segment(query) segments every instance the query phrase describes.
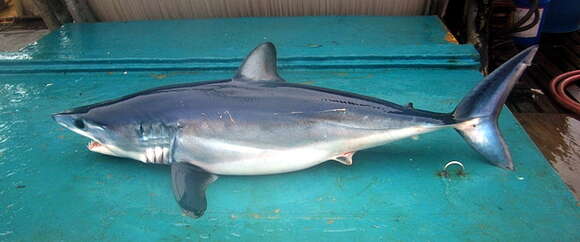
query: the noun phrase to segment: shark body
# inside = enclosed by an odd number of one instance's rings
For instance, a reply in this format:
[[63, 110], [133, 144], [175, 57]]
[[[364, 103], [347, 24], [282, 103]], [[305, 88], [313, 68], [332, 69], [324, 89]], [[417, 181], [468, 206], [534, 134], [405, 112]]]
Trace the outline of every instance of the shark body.
[[258, 175], [284, 173], [305, 169], [329, 160], [335, 160], [346, 165], [352, 164], [352, 156], [356, 151], [381, 145], [400, 139], [449, 127], [457, 129], [471, 145], [491, 163], [507, 169], [513, 169], [513, 164], [507, 147], [497, 128], [497, 117], [509, 91], [534, 56], [535, 48], [525, 50], [491, 74], [469, 93], [452, 113], [438, 113], [415, 109], [411, 105], [403, 106], [372, 97], [318, 87], [285, 82], [277, 73], [275, 47], [270, 43], [265, 43], [253, 50], [232, 79], [167, 86], [144, 91], [113, 100], [76, 108], [53, 115], [54, 119], [63, 126], [90, 139], [89, 150], [109, 155], [134, 159], [144, 162], [171, 165], [174, 195], [185, 213], [193, 217], [202, 216], [207, 206], [205, 191], [208, 185], [217, 179], [217, 175]]

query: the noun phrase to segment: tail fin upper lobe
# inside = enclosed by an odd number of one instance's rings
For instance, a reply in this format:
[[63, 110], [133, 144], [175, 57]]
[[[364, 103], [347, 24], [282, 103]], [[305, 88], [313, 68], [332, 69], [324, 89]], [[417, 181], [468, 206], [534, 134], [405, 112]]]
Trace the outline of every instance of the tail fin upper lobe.
[[497, 122], [500, 111], [514, 85], [527, 67], [531, 64], [533, 58], [539, 47], [533, 46], [526, 49], [510, 59], [494, 71], [483, 80], [464, 97], [453, 113], [453, 116], [457, 121], [455, 128], [465, 139], [472, 147], [485, 157], [488, 161], [497, 166], [512, 170], [514, 169], [512, 159], [506, 144], [498, 128]]

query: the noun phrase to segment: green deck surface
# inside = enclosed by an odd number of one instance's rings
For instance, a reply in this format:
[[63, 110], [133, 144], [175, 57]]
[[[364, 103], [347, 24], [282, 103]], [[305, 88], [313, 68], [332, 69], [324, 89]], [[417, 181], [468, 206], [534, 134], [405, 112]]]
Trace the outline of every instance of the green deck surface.
[[[459, 101], [482, 77], [473, 59], [478, 57], [472, 46], [458, 46], [444, 41], [445, 30], [434, 17], [391, 18], [387, 17], [323, 17], [303, 18], [221, 20], [183, 21], [68, 25], [21, 52], [5, 54], [0, 63], [0, 106], [0, 241], [59, 240], [75, 241], [90, 240], [217, 240], [370, 241], [380, 239], [394, 241], [579, 241], [580, 234], [580, 208], [572, 195], [511, 114], [506, 108], [500, 118], [500, 127], [512, 152], [517, 171], [508, 171], [490, 165], [466, 144], [451, 128], [356, 153], [351, 167], [331, 161], [304, 171], [278, 175], [241, 177], [223, 176], [208, 188], [208, 209], [204, 217], [196, 220], [182, 215], [171, 191], [169, 168], [91, 153], [85, 147], [88, 140], [57, 125], [50, 117], [51, 113], [120, 96], [148, 88], [168, 84], [228, 78], [233, 75], [232, 67], [252, 48], [265, 38], [277, 44], [282, 61], [281, 75], [290, 81], [354, 92], [400, 103], [413, 102], [416, 108], [442, 112], [451, 111]], [[461, 160], [466, 168], [466, 175], [445, 178], [436, 175], [449, 160]], [[223, 37], [223, 30], [256, 29], [255, 35], [238, 33], [238, 37]], [[72, 46], [82, 42], [83, 48], [70, 50], [58, 48], [65, 42]], [[125, 50], [106, 58], [107, 50]], [[201, 28], [209, 22], [223, 27]], [[91, 32], [90, 42], [82, 33]], [[290, 29], [302, 24], [306, 29]], [[196, 30], [203, 34], [190, 38]], [[168, 40], [181, 41], [176, 46]], [[362, 40], [369, 40], [368, 45], [361, 44]], [[330, 46], [333, 40], [341, 45]], [[232, 38], [240, 39], [235, 45]]]

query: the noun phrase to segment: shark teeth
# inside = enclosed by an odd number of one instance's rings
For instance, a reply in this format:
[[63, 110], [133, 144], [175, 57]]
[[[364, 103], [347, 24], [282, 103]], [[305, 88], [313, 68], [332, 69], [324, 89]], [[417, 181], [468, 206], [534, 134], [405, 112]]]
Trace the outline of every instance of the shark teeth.
[[94, 141], [90, 141], [87, 146], [88, 149], [92, 151], [96, 148], [101, 146], [103, 145], [98, 142]]
[[114, 157], [114, 153], [105, 145], [96, 141], [90, 141], [87, 146], [87, 147], [90, 151], [107, 155], [113, 155]]

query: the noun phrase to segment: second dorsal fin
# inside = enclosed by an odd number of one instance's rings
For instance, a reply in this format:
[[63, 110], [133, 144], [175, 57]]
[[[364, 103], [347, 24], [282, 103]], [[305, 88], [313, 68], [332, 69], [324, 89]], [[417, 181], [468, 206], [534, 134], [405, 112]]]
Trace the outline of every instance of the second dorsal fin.
[[266, 82], [283, 82], [284, 80], [277, 74], [277, 67], [276, 50], [274, 45], [270, 42], [266, 42], [255, 48], [245, 59], [242, 63], [232, 81], [253, 82], [259, 81]]

